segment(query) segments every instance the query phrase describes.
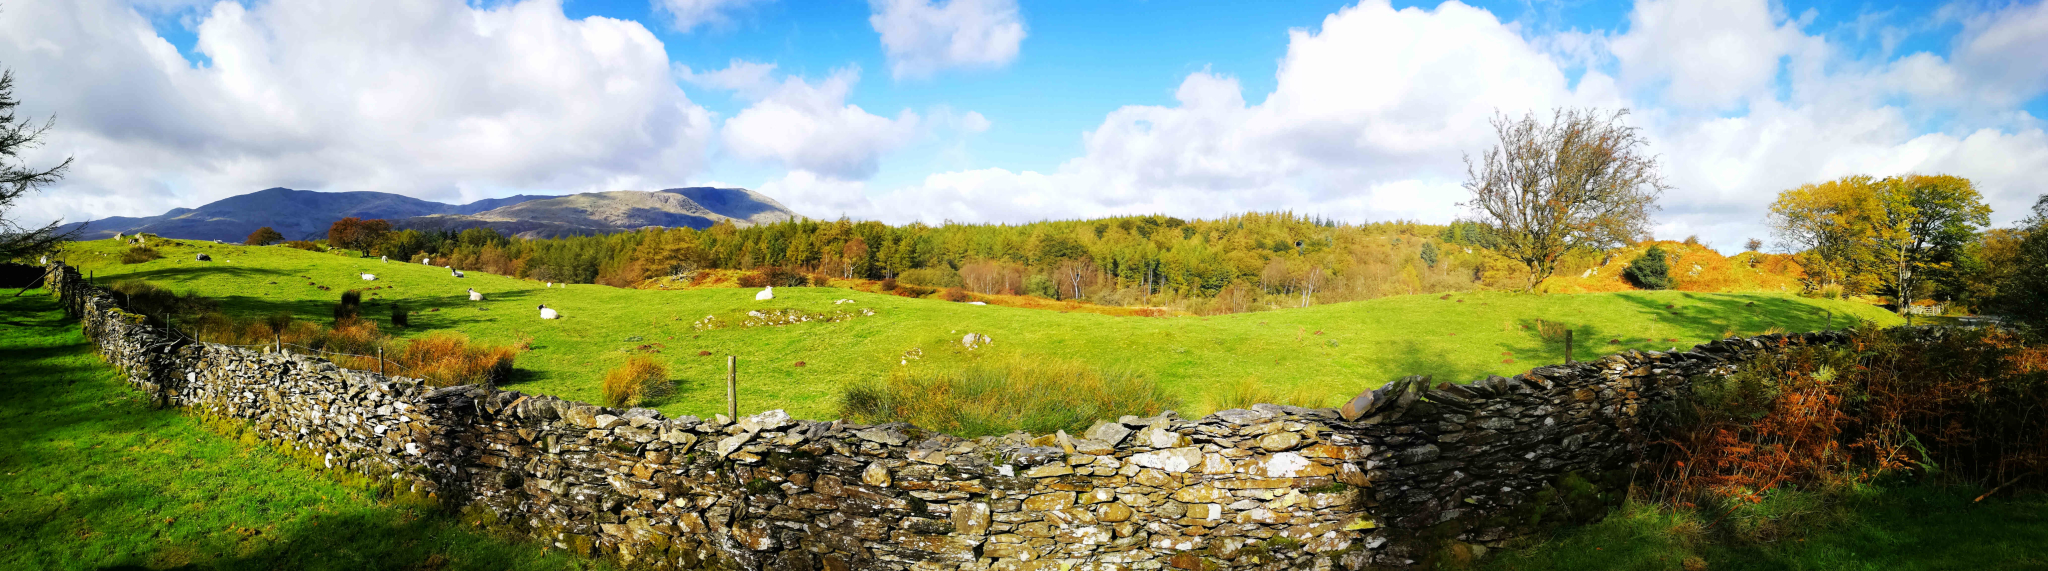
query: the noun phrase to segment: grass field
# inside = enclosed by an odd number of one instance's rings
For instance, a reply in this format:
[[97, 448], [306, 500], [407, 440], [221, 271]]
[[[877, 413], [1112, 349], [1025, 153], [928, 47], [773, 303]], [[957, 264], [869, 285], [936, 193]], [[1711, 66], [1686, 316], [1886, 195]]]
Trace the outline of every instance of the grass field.
[[[597, 403], [603, 372], [638, 351], [658, 351], [680, 383], [675, 394], [651, 405], [667, 413], [706, 415], [723, 410], [724, 355], [739, 356], [742, 413], [782, 407], [800, 418], [834, 418], [842, 386], [881, 379], [898, 367], [957, 367], [967, 360], [999, 355], [1074, 362], [1102, 369], [1125, 369], [1151, 376], [1181, 401], [1184, 415], [1211, 412], [1224, 395], [1250, 382], [1331, 407], [1356, 393], [1410, 373], [1461, 382], [1563, 361], [1563, 345], [1538, 335], [1538, 320], [1568, 325], [1579, 340], [1578, 358], [1627, 349], [1671, 349], [1735, 334], [1821, 329], [1832, 312], [1837, 327], [1857, 318], [1890, 325], [1898, 319], [1875, 306], [1787, 295], [1644, 292], [1548, 295], [1483, 292], [1449, 296], [1422, 295], [1213, 317], [1120, 317], [914, 299], [834, 288], [777, 288], [774, 301], [754, 302], [752, 289], [657, 291], [582, 285], [546, 290], [541, 283], [473, 272], [458, 280], [440, 268], [290, 249], [197, 243], [159, 248], [167, 258], [128, 266], [117, 262], [124, 245], [99, 241], [74, 244], [65, 259], [103, 282], [135, 278], [220, 299], [229, 313], [252, 318], [286, 310], [302, 318], [325, 320], [343, 289], [371, 286], [364, 313], [388, 327], [386, 304], [399, 301], [414, 310], [411, 329], [385, 331], [410, 336], [451, 329], [490, 344], [530, 343], [511, 388]], [[736, 323], [750, 310], [787, 308], [819, 313], [868, 307], [877, 315], [843, 321], [697, 331], [691, 324], [712, 314]], [[995, 343], [970, 353], [959, 342], [969, 332], [991, 336]], [[565, 319], [545, 322], [536, 317], [539, 303], [560, 310]], [[471, 304], [464, 288], [484, 292], [487, 302]], [[213, 263], [192, 260], [198, 252], [210, 253]], [[357, 272], [376, 273], [378, 281], [362, 281]], [[924, 357], [901, 364], [914, 348]]]
[[17, 298], [11, 290], [0, 294], [0, 393], [0, 513], [0, 569], [428, 569], [433, 570], [580, 569], [600, 566], [594, 562], [485, 534], [435, 510], [376, 500], [377, 490], [360, 477], [347, 484], [325, 476], [270, 448], [238, 442], [205, 429], [197, 418], [166, 410], [153, 410], [92, 352], [73, 320], [65, 319], [54, 299], [36, 290]]
[[1982, 490], [1913, 486], [1868, 490], [1837, 507], [1843, 512], [1823, 523], [1768, 542], [1730, 541], [1710, 531], [1718, 519], [1695, 511], [1680, 513], [1652, 506], [1630, 505], [1619, 509], [1597, 524], [1563, 530], [1544, 543], [1530, 549], [1498, 551], [1480, 567], [1492, 571], [1563, 571], [1572, 570], [1661, 571], [1687, 569], [1686, 559], [1694, 559], [1698, 569], [1721, 571], [1829, 570], [1834, 571], [2031, 570], [2048, 569], [2048, 496], [2036, 491], [2017, 498], [1994, 498], [1971, 502]]

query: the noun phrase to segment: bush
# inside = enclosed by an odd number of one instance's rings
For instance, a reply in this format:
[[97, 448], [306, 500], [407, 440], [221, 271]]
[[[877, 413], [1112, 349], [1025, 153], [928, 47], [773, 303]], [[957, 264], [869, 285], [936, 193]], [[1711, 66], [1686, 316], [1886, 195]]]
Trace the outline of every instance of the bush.
[[931, 294], [938, 290], [931, 288], [905, 284], [899, 284], [894, 290], [895, 294], [905, 297], [920, 298]]
[[163, 258], [163, 255], [156, 250], [147, 246], [133, 246], [123, 253], [121, 259], [121, 264], [133, 264], [142, 263]]
[[292, 248], [315, 252], [322, 251], [319, 245], [313, 242], [303, 240], [287, 241], [282, 245]]
[[946, 301], [955, 302], [963, 302], [967, 301], [971, 298], [968, 293], [960, 288], [948, 288], [945, 292], [943, 297]]
[[1129, 371], [1099, 371], [1074, 362], [1014, 359], [976, 361], [957, 371], [922, 367], [899, 369], [881, 383], [851, 387], [841, 394], [842, 416], [864, 423], [903, 421], [928, 429], [965, 437], [1002, 434], [1017, 430], [1046, 433], [1061, 429], [1077, 434], [1099, 419], [1113, 419], [1125, 414], [1150, 415], [1178, 406], [1178, 402], [1153, 380]]
[[765, 281], [765, 285], [779, 287], [802, 287], [808, 285], [810, 280], [806, 275], [794, 269], [783, 267], [767, 267], [759, 270], [759, 274]]
[[879, 283], [880, 291], [886, 292], [895, 291], [898, 287], [898, 282], [893, 277], [889, 278], [886, 278]]
[[1025, 279], [1025, 289], [1027, 294], [1048, 299], [1058, 299], [1057, 286], [1050, 277], [1043, 274], [1032, 274]]
[[393, 326], [402, 328], [409, 327], [409, 310], [403, 306], [394, 304], [391, 308], [391, 314], [390, 319]]
[[509, 379], [518, 350], [511, 347], [471, 345], [465, 336], [453, 333], [438, 333], [424, 338], [409, 340], [397, 351], [388, 355], [393, 362], [402, 366], [400, 373], [425, 380], [431, 385], [444, 387], [468, 384], [494, 385]]
[[762, 273], [757, 271], [744, 273], [738, 276], [736, 281], [740, 287], [749, 288], [760, 288], [768, 285], [768, 278]]
[[960, 287], [964, 285], [958, 272], [947, 267], [939, 267], [935, 268], [922, 268], [905, 271], [897, 279], [902, 283], [937, 288]]
[[340, 301], [333, 309], [333, 317], [337, 327], [346, 321], [357, 319], [360, 313], [361, 295], [360, 290], [349, 290], [342, 293]]
[[1631, 262], [1623, 272], [1625, 278], [1640, 288], [1656, 290], [1669, 289], [1672, 285], [1669, 276], [1669, 266], [1666, 253], [1660, 246], [1652, 246], [1641, 256]]
[[603, 396], [608, 406], [617, 407], [639, 406], [649, 399], [667, 395], [672, 385], [668, 380], [668, 371], [665, 365], [648, 356], [633, 356], [624, 364], [607, 372], [603, 384]]

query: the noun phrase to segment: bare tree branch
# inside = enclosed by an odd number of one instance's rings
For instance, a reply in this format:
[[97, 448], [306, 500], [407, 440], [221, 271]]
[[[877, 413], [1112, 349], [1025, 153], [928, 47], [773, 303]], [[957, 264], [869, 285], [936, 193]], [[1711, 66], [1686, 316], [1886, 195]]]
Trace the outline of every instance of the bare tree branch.
[[1669, 187], [1659, 175], [1657, 158], [1646, 154], [1647, 139], [1623, 122], [1627, 109], [1606, 113], [1591, 110], [1561, 109], [1554, 112], [1551, 122], [1541, 123], [1532, 112], [1517, 120], [1499, 114], [1491, 121], [1500, 142], [1476, 162], [1467, 155], [1468, 179], [1463, 185], [1473, 196], [1462, 204], [1500, 235], [1499, 252], [1528, 266], [1527, 291], [1554, 273], [1558, 260], [1571, 252], [1616, 247], [1647, 237], [1648, 215], [1657, 208], [1656, 200]]

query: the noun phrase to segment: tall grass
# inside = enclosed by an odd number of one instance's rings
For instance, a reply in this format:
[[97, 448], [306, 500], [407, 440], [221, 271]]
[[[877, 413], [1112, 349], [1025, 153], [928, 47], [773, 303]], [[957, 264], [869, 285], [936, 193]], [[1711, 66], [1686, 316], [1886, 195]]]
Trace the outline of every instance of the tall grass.
[[137, 264], [163, 258], [162, 254], [153, 248], [146, 246], [134, 246], [125, 251], [121, 257], [121, 264]]
[[1113, 419], [1125, 414], [1152, 415], [1180, 405], [1165, 389], [1151, 378], [1129, 371], [1100, 371], [1075, 362], [991, 357], [955, 370], [914, 367], [899, 369], [880, 383], [851, 387], [843, 392], [841, 404], [842, 416], [862, 422], [906, 421], [921, 427], [966, 437], [1007, 433], [1018, 429], [1042, 434], [1056, 430], [1081, 431], [1098, 419]]
[[673, 385], [668, 378], [668, 370], [666, 365], [648, 356], [632, 356], [626, 363], [607, 372], [604, 378], [602, 390], [607, 406], [620, 407], [640, 406], [649, 400], [671, 394]]
[[1324, 406], [1323, 402], [1328, 395], [1322, 395], [1297, 387], [1278, 387], [1255, 378], [1246, 378], [1227, 386], [1225, 390], [1217, 394], [1212, 402], [1215, 410], [1236, 409], [1248, 408], [1256, 404], [1274, 404], [1315, 408]]

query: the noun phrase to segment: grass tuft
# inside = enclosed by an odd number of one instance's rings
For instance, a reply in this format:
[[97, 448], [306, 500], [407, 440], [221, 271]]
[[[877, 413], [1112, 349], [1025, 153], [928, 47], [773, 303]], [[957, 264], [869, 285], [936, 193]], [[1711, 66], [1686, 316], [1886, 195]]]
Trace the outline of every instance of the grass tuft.
[[881, 383], [854, 386], [841, 393], [842, 416], [867, 423], [905, 421], [927, 429], [968, 437], [1007, 433], [1016, 430], [1044, 433], [1057, 430], [1080, 431], [1099, 419], [1112, 419], [1125, 414], [1152, 415], [1179, 405], [1178, 401], [1151, 378], [1128, 371], [1100, 371], [1074, 361], [1034, 360], [1013, 357], [977, 360], [955, 370], [921, 367], [899, 369]]
[[607, 372], [603, 382], [603, 396], [607, 406], [618, 407], [638, 406], [650, 399], [665, 396], [671, 392], [672, 383], [668, 379], [668, 371], [666, 365], [648, 356], [634, 356], [624, 364]]

